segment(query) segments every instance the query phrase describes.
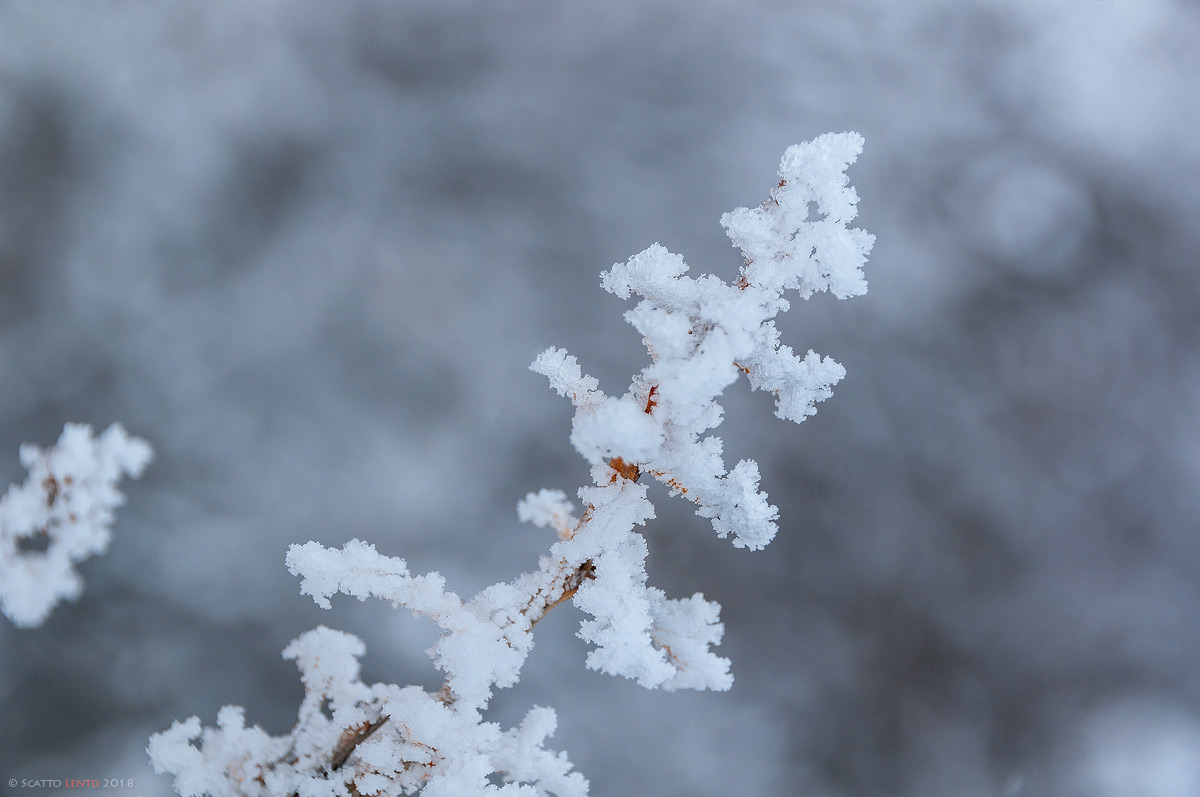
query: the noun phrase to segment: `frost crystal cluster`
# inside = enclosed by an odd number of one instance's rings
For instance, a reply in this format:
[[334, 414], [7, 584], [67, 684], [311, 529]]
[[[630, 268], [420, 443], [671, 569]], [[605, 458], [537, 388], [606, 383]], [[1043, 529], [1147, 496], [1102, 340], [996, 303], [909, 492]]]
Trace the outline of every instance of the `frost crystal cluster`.
[[153, 455], [146, 441], [129, 436], [119, 424], [112, 425], [97, 439], [87, 425], [67, 424], [55, 447], [45, 451], [31, 444], [20, 447], [20, 460], [30, 474], [24, 483], [10, 486], [0, 500], [0, 610], [18, 627], [40, 626], [61, 599], [75, 600], [84, 585], [75, 567], [76, 562], [106, 551], [111, 541], [114, 512], [125, 500], [117, 485], [123, 474], [137, 479]]
[[428, 653], [446, 678], [439, 692], [359, 681], [361, 640], [320, 626], [292, 642], [283, 653], [298, 665], [307, 692], [294, 730], [278, 738], [245, 724], [241, 707], [222, 708], [215, 728], [203, 728], [195, 716], [151, 738], [149, 753], [157, 771], [172, 773], [181, 795], [304, 797], [415, 794], [436, 797], [487, 795], [578, 797], [587, 793], [587, 783], [562, 755], [542, 746], [557, 724], [553, 710], [537, 707], [514, 729], [504, 730], [482, 717], [495, 688], [514, 685], [533, 642], [532, 628], [554, 607], [568, 599], [588, 616], [578, 634], [593, 645], [586, 666], [633, 679], [646, 688], [729, 689], [729, 661], [711, 652], [723, 634], [718, 605], [699, 594], [675, 600], [647, 584], [645, 538], [634, 529], [655, 516], [640, 476], [649, 474], [698, 505], [697, 511], [736, 546], [760, 549], [776, 534], [776, 510], [758, 488], [758, 466], [748, 459], [726, 469], [720, 438], [705, 434], [723, 420], [717, 398], [740, 374], [777, 397], [777, 415], [798, 422], [811, 414], [845, 372], [840, 365], [809, 351], [803, 358], [781, 343], [772, 318], [790, 306], [782, 294], [791, 288], [804, 297], [825, 289], [842, 298], [866, 292], [861, 270], [874, 237], [847, 224], [856, 216], [857, 197], [844, 172], [861, 151], [861, 136], [844, 132], [788, 148], [780, 167], [780, 181], [765, 205], [726, 214], [721, 222], [747, 262], [732, 285], [714, 276], [689, 277], [683, 258], [655, 245], [601, 275], [603, 288], [623, 298], [643, 297], [625, 318], [643, 334], [651, 360], [621, 396], [607, 396], [571, 355], [551, 347], [530, 366], [576, 406], [570, 441], [591, 465], [592, 484], [579, 490], [581, 515], [558, 489], [530, 493], [517, 507], [520, 519], [556, 531], [558, 538], [533, 572], [490, 586], [467, 601], [448, 589], [439, 574], [411, 575], [405, 563], [355, 539], [334, 550], [313, 542], [290, 547], [286, 564], [301, 580], [301, 591], [327, 609], [334, 594], [383, 599], [436, 622], [443, 633]]

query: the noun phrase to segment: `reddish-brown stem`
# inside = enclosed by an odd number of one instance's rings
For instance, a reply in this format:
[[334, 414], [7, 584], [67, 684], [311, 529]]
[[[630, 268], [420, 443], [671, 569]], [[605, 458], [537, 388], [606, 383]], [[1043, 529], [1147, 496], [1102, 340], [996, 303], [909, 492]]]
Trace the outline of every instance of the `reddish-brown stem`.
[[[551, 610], [562, 603], [572, 598], [584, 581], [594, 578], [595, 568], [593, 562], [589, 559], [582, 564], [565, 579], [563, 592], [554, 600], [545, 604], [540, 614], [530, 620], [531, 629], [539, 622], [546, 617]], [[521, 613], [528, 614], [529, 606]]]
[[346, 729], [339, 739], [331, 757], [331, 771], [336, 771], [342, 766], [359, 744], [366, 740], [386, 722], [388, 718], [385, 714], [373, 722], [365, 722], [359, 725]]

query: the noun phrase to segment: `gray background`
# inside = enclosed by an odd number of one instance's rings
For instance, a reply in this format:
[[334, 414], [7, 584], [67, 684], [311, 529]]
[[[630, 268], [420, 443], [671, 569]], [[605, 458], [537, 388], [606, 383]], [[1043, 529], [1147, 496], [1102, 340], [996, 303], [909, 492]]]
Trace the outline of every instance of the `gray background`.
[[226, 702], [275, 734], [291, 727], [302, 690], [283, 645], [319, 622], [364, 635], [367, 679], [437, 686], [427, 625], [381, 604], [341, 600], [329, 614], [314, 607], [282, 565], [288, 542], [364, 538], [422, 571], [438, 569], [461, 595], [534, 567], [551, 534], [515, 522], [516, 500], [542, 485], [574, 491], [588, 475], [567, 441], [571, 408], [525, 367], [547, 345], [567, 346], [611, 393], [645, 362], [636, 334], [620, 318], [627, 305], [598, 288], [598, 272], [659, 240], [699, 271], [733, 276], [739, 259], [716, 222], [723, 211], [764, 200], [785, 146], [833, 129], [862, 131], [867, 149], [850, 175], [862, 198], [860, 224], [877, 235], [866, 298], [801, 302], [780, 322], [787, 343], [835, 357], [849, 372], [832, 399], [800, 427], [773, 418], [769, 397], [732, 387], [723, 434], [730, 459], [757, 457], [782, 530], [768, 550], [749, 554], [716, 539], [687, 503], [652, 492], [661, 517], [649, 527], [651, 581], [677, 597], [699, 590], [721, 602], [736, 682], [731, 693], [661, 694], [585, 670], [575, 610], [563, 607], [541, 624], [521, 684], [498, 695], [491, 718], [511, 724], [535, 703], [558, 709], [556, 738], [599, 795], [1193, 797], [1200, 792], [1200, 390], [1197, 247], [1200, 236], [1200, 5], [1180, 0], [977, 2], [298, 2], [2, 2], [0, 17], [0, 483], [22, 480], [17, 445], [54, 442], [65, 421], [120, 422], [154, 443], [158, 457], [121, 511], [111, 552], [82, 566], [87, 591], [35, 631], [0, 623], [0, 778], [135, 777], [141, 797], [169, 792], [145, 764], [145, 737], [192, 713], [209, 725]]

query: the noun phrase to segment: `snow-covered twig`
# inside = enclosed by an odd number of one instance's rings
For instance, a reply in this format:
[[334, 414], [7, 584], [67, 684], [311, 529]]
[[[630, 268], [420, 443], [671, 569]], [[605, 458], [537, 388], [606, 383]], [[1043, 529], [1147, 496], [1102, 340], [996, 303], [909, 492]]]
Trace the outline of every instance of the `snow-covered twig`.
[[593, 645], [586, 666], [635, 680], [647, 688], [729, 689], [729, 661], [710, 650], [723, 636], [718, 605], [699, 594], [675, 600], [647, 584], [645, 538], [634, 529], [655, 516], [640, 476], [647, 473], [698, 504], [698, 513], [738, 547], [761, 549], [776, 535], [776, 510], [758, 488], [758, 464], [746, 459], [726, 470], [720, 438], [706, 434], [723, 420], [718, 395], [742, 373], [753, 387], [776, 394], [778, 416], [798, 422], [811, 414], [845, 372], [841, 366], [810, 351], [802, 358], [781, 343], [772, 319], [789, 306], [783, 291], [797, 289], [803, 298], [825, 289], [842, 298], [864, 293], [862, 268], [874, 237], [847, 224], [855, 218], [857, 197], [844, 172], [861, 151], [861, 136], [843, 132], [789, 148], [780, 166], [780, 181], [766, 204], [725, 214], [721, 222], [747, 262], [732, 285], [712, 276], [689, 277], [683, 258], [655, 245], [601, 275], [603, 288], [623, 298], [643, 297], [625, 316], [642, 334], [652, 357], [621, 396], [607, 396], [568, 353], [550, 347], [531, 365], [576, 406], [570, 441], [592, 465], [592, 484], [577, 491], [584, 508], [579, 518], [561, 490], [530, 493], [517, 507], [520, 519], [556, 529], [559, 537], [533, 572], [489, 587], [467, 601], [449, 590], [438, 573], [413, 576], [405, 563], [355, 539], [334, 550], [312, 542], [290, 547], [286, 565], [301, 578], [301, 591], [327, 609], [334, 594], [384, 599], [436, 622], [443, 632], [429, 654], [446, 679], [440, 691], [360, 682], [357, 663], [365, 648], [356, 637], [321, 627], [298, 638], [283, 653], [299, 665], [306, 692], [294, 730], [278, 738], [245, 726], [241, 708], [225, 707], [213, 728], [203, 729], [195, 716], [151, 738], [149, 752], [157, 771], [172, 773], [181, 795], [288, 797], [422, 794], [428, 797], [486, 795], [579, 797], [588, 787], [564, 756], [542, 747], [556, 725], [552, 709], [534, 708], [519, 727], [506, 731], [482, 718], [495, 688], [514, 685], [533, 642], [532, 627], [554, 607], [569, 600], [587, 615], [578, 634]]
[[123, 475], [138, 478], [152, 457], [151, 447], [143, 440], [129, 436], [119, 424], [112, 425], [97, 439], [87, 425], [67, 424], [55, 447], [45, 451], [33, 445], [22, 445], [19, 458], [30, 474], [24, 483], [10, 486], [0, 500], [0, 609], [17, 627], [39, 626], [62, 599], [73, 600], [80, 594], [84, 583], [74, 567], [79, 561], [106, 551], [111, 540], [114, 512], [125, 500], [117, 485]]

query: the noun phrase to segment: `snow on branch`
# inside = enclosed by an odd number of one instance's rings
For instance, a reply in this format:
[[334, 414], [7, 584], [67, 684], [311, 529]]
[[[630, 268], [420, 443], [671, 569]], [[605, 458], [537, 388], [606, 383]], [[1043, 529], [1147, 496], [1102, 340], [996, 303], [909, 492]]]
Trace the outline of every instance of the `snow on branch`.
[[[840, 298], [866, 292], [861, 270], [875, 237], [847, 226], [856, 216], [857, 197], [844, 172], [862, 150], [862, 137], [855, 133], [829, 134], [787, 150], [779, 167], [780, 181], [767, 202], [757, 209], [738, 208], [720, 220], [746, 261], [733, 285], [712, 276], [690, 277], [684, 259], [656, 244], [602, 274], [602, 287], [621, 298], [644, 297], [625, 317], [642, 335], [652, 360], [633, 380], [624, 396], [577, 404], [571, 443], [592, 464], [617, 456], [699, 504], [698, 514], [711, 519], [719, 537], [732, 536], [735, 546], [759, 549], [776, 535], [776, 511], [758, 489], [759, 473], [754, 461], [742, 461], [728, 472], [721, 458], [722, 440], [704, 433], [720, 424], [724, 412], [716, 398], [743, 373], [753, 387], [777, 395], [777, 416], [798, 422], [812, 414], [846, 372], [840, 365], [811, 351], [802, 359], [781, 343], [773, 318], [789, 307], [783, 291], [796, 289], [803, 298], [827, 289]], [[572, 379], [598, 391], [596, 380], [581, 375], [574, 358], [552, 348], [539, 357], [532, 369], [547, 374], [543, 361], [570, 361]], [[551, 384], [562, 392], [562, 378], [551, 375]]]
[[[505, 731], [414, 686], [368, 685], [359, 680], [359, 660], [366, 647], [355, 636], [320, 626], [293, 641], [284, 651], [285, 658], [296, 660], [306, 692], [295, 728], [287, 736], [271, 737], [257, 726], [246, 728], [242, 708], [228, 705], [219, 711], [216, 728], [203, 729], [195, 716], [151, 737], [148, 752], [157, 770], [174, 773], [176, 791], [185, 797], [227, 797], [393, 795], [421, 793], [427, 797], [462, 797], [476, 795], [581, 797], [587, 793], [586, 782], [561, 755], [542, 747], [558, 721], [550, 709], [534, 708], [517, 728]], [[504, 771], [514, 782], [502, 787], [486, 784], [489, 774]]]
[[747, 459], [726, 470], [720, 438], [704, 434], [723, 420], [718, 395], [744, 373], [753, 388], [774, 392], [779, 417], [802, 422], [845, 373], [841, 366], [810, 351], [803, 359], [781, 343], [772, 319], [790, 306], [782, 292], [829, 290], [839, 297], [865, 292], [861, 269], [874, 237], [849, 227], [858, 199], [843, 173], [862, 148], [858, 134], [828, 134], [786, 151], [772, 198], [757, 210], [738, 209], [721, 220], [747, 261], [732, 285], [712, 276], [689, 277], [683, 258], [655, 245], [602, 274], [602, 287], [622, 298], [643, 297], [625, 318], [643, 334], [651, 359], [622, 396], [607, 396], [566, 351], [549, 348], [530, 366], [576, 407], [570, 441], [591, 465], [592, 483], [577, 492], [584, 509], [578, 517], [563, 491], [544, 489], [526, 496], [516, 507], [520, 520], [556, 530], [558, 538], [534, 570], [462, 600], [437, 573], [413, 576], [403, 561], [356, 539], [335, 550], [314, 542], [291, 546], [285, 561], [305, 594], [327, 609], [334, 594], [385, 600], [438, 624], [442, 634], [427, 652], [446, 679], [439, 691], [359, 682], [358, 661], [365, 647], [357, 638], [321, 626], [295, 640], [283, 653], [297, 662], [306, 691], [293, 731], [277, 738], [245, 725], [241, 708], [227, 706], [217, 715], [217, 728], [203, 729], [195, 716], [151, 738], [149, 752], [156, 771], [172, 773], [180, 795], [298, 797], [420, 794], [430, 797], [501, 795], [585, 796], [588, 784], [563, 755], [542, 747], [557, 724], [553, 710], [535, 707], [518, 727], [505, 731], [482, 718], [495, 689], [514, 685], [533, 643], [533, 627], [555, 607], [569, 600], [586, 615], [577, 634], [591, 645], [587, 667], [633, 679], [646, 688], [730, 689], [730, 661], [712, 652], [723, 636], [719, 605], [698, 594], [675, 600], [647, 584], [647, 540], [635, 529], [656, 516], [640, 476], [650, 474], [699, 505], [698, 513], [738, 547], [761, 548], [775, 535], [777, 511], [759, 489], [759, 466]]
[[18, 627], [40, 626], [60, 600], [78, 598], [84, 584], [74, 564], [106, 551], [110, 543], [115, 509], [125, 501], [117, 486], [123, 474], [137, 479], [153, 456], [147, 442], [128, 435], [118, 423], [111, 426], [97, 439], [87, 425], [67, 424], [55, 447], [45, 451], [31, 444], [20, 447], [20, 461], [30, 473], [24, 484], [10, 486], [0, 500], [0, 610]]
[[858, 197], [845, 172], [862, 151], [863, 137], [852, 132], [839, 134], [825, 134], [812, 141], [787, 148], [779, 167], [780, 180], [769, 201], [755, 209], [739, 208], [723, 216], [721, 222], [733, 242], [743, 253], [747, 261], [743, 274], [745, 281], [777, 294], [789, 289], [798, 290], [804, 299], [816, 292], [828, 290], [840, 299], [864, 294], [868, 288], [861, 269], [874, 243], [874, 236], [860, 229], [846, 226], [856, 218]]
[[528, 522], [540, 527], [553, 527], [563, 539], [570, 537], [580, 522], [572, 515], [574, 507], [561, 490], [552, 490], [543, 488], [536, 493], [530, 493], [517, 505], [518, 517], [521, 522]]
[[371, 595], [408, 608], [414, 616], [427, 616], [446, 631], [429, 652], [438, 668], [447, 673], [449, 688], [465, 707], [482, 708], [490, 698], [492, 685], [507, 686], [516, 683], [521, 666], [532, 643], [529, 620], [507, 594], [500, 598], [501, 585], [494, 586], [466, 604], [455, 593], [445, 591], [443, 578], [437, 573], [414, 577], [409, 575], [404, 560], [380, 555], [372, 545], [351, 539], [340, 551], [325, 548], [314, 542], [291, 546], [286, 558], [290, 572], [303, 577], [301, 589], [323, 607], [329, 609], [328, 597], [338, 591], [364, 600]]
[[589, 376], [583, 376], [576, 358], [557, 348], [550, 347], [539, 355], [530, 367], [534, 371], [547, 377], [551, 387], [557, 391], [560, 396], [569, 396], [574, 405], [580, 407], [592, 407], [603, 401], [605, 396], [598, 388], [598, 380]]

